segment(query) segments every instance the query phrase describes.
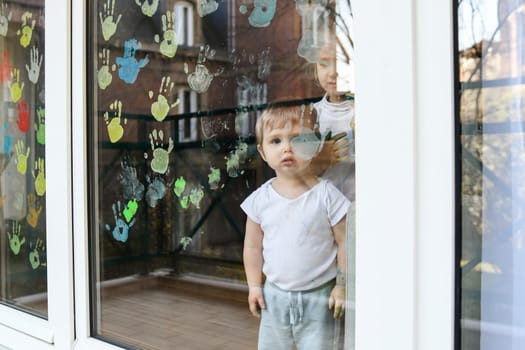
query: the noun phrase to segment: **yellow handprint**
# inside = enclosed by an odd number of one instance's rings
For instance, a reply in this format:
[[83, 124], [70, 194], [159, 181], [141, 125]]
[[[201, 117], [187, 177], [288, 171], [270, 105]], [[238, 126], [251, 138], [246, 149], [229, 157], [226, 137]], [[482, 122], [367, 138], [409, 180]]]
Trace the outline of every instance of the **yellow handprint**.
[[31, 193], [27, 195], [28, 207], [28, 213], [26, 217], [28, 224], [34, 228], [36, 228], [38, 221], [39, 216], [42, 210], [42, 205], [38, 203], [37, 197], [32, 193]]
[[[37, 194], [37, 195], [42, 196], [45, 194], [46, 188], [45, 172], [44, 163], [44, 159], [39, 157], [35, 162], [35, 168], [33, 172], [33, 176], [35, 180], [35, 190]], [[37, 172], [36, 176], [35, 172]]]
[[24, 82], [20, 83], [20, 74], [19, 69], [15, 68], [11, 71], [11, 76], [9, 81], [8, 82], [8, 86], [10, 89], [11, 94], [12, 102], [17, 103], [20, 99], [22, 96], [23, 91], [24, 87]]
[[[102, 29], [102, 33], [104, 40], [108, 41], [115, 33], [119, 22], [122, 16], [123, 15], [119, 14], [115, 22], [114, 20], [115, 4], [116, 0], [107, 0], [103, 7], [103, 12], [99, 12], [99, 16], [101, 24]], [[104, 17], [102, 16], [104, 11]]]
[[[152, 103], [151, 108], [151, 112], [153, 116], [156, 120], [160, 122], [164, 120], [168, 114], [169, 110], [180, 104], [178, 99], [173, 103], [170, 104], [165, 96], [166, 95], [170, 94], [174, 87], [174, 83], [169, 76], [162, 78], [159, 90], [159, 94], [156, 102]], [[150, 99], [152, 99], [154, 95], [153, 91], [150, 90], [148, 93]]]
[[[104, 114], [104, 119], [107, 125], [108, 134], [109, 136], [110, 142], [115, 143], [119, 141], [123, 137], [124, 130], [121, 124], [121, 120], [122, 102], [117, 99], [110, 105], [110, 109], [113, 113], [113, 117], [110, 119], [108, 110]], [[124, 117], [124, 124], [127, 124], [127, 119]]]
[[[17, 31], [17, 35], [21, 36], [20, 37], [20, 45], [25, 48], [29, 45], [36, 22], [33, 18], [32, 20], [33, 14], [30, 12], [24, 12], [21, 18], [22, 23], [21, 28]], [[31, 24], [28, 23], [31, 22]]]
[[17, 169], [20, 174], [26, 174], [27, 168], [27, 161], [30, 151], [30, 147], [28, 147], [24, 155], [25, 148], [25, 144], [23, 140], [18, 140], [15, 146], [15, 150], [16, 154], [15, 162], [17, 165]]

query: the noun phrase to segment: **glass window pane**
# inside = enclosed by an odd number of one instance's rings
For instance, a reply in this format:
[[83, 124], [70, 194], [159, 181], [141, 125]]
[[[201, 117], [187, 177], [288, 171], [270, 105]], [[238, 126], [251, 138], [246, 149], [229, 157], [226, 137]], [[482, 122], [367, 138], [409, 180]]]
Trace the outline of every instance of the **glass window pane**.
[[[309, 167], [302, 170], [316, 183], [319, 174], [329, 185], [312, 207], [320, 216], [312, 215], [309, 219], [319, 227], [308, 244], [314, 254], [296, 253], [311, 268], [322, 265], [319, 272], [304, 274], [311, 280], [298, 282], [293, 292], [304, 292], [305, 304], [310, 291], [322, 290], [324, 301], [321, 306], [330, 336], [323, 337], [343, 346], [344, 331], [352, 322], [333, 321], [333, 311], [328, 310], [328, 294], [334, 290], [343, 305], [346, 273], [344, 266], [345, 217], [354, 200], [353, 103], [351, 64], [352, 46], [350, 35], [351, 12], [348, 2], [316, 1], [281, 2], [269, 1], [264, 6], [252, 1], [149, 1], [100, 0], [89, 2], [89, 86], [90, 198], [92, 335], [109, 341], [146, 349], [199, 348], [221, 348], [236, 349], [257, 348], [259, 320], [250, 314], [247, 302], [249, 291], [243, 260], [247, 216], [239, 204], [275, 174], [257, 151], [256, 122], [271, 104], [294, 111], [300, 132], [293, 135], [295, 153], [300, 153]], [[302, 310], [290, 321], [302, 322]], [[323, 110], [316, 105], [326, 93]], [[310, 227], [299, 221], [302, 232]], [[295, 274], [303, 264], [294, 264]], [[325, 253], [316, 258], [319, 249]]]
[[461, 160], [461, 256], [459, 261], [461, 270], [460, 331], [460, 348], [465, 350], [492, 349], [523, 349], [525, 345], [525, 281], [522, 276], [525, 271], [525, 262], [523, 221], [525, 217], [525, 131], [525, 91], [523, 82], [525, 22], [523, 1], [503, 0], [470, 0], [458, 2], [458, 21], [459, 103], [460, 143], [459, 156]]
[[46, 220], [45, 143], [45, 97], [44, 90], [45, 82], [43, 60], [45, 50], [44, 33], [44, 0], [39, 1], [0, 1], [0, 130], [0, 219], [2, 230], [0, 237], [0, 301], [43, 317], [47, 317]]

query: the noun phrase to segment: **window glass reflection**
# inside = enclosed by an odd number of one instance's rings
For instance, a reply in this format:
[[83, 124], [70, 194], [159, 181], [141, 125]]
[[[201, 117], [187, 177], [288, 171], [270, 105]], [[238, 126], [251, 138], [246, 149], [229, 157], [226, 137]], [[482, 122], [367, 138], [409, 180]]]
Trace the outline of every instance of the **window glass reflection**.
[[[247, 302], [248, 290], [243, 263], [246, 214], [239, 208], [240, 202], [275, 174], [258, 155], [255, 131], [256, 122], [272, 101], [310, 111], [322, 98], [326, 88], [319, 84], [316, 65], [329, 65], [320, 59], [320, 50], [339, 35], [345, 44], [331, 47], [329, 58], [334, 94], [353, 110], [353, 97], [348, 73], [352, 47], [349, 30], [351, 16], [349, 3], [341, 1], [345, 9], [338, 17], [339, 6], [333, 1], [315, 1], [315, 21], [299, 9], [309, 3], [266, 1], [161, 1], [99, 0], [90, 2], [89, 61], [89, 136], [91, 152], [90, 194], [93, 335], [115, 342], [150, 349], [213, 347], [235, 349], [256, 348], [259, 322], [250, 315]], [[353, 179], [353, 112], [345, 109], [345, 125], [338, 129], [317, 120], [315, 112], [303, 113], [318, 143], [336, 143], [331, 137], [344, 130], [347, 142], [341, 144], [341, 159], [331, 159], [332, 152], [325, 154], [315, 170], [321, 175], [332, 160], [345, 165], [333, 175], [333, 180]], [[353, 200], [353, 187], [343, 194]], [[313, 56], [304, 57], [302, 47]], [[336, 91], [345, 82], [346, 89]]]
[[461, 314], [460, 349], [522, 349], [525, 345], [524, 331], [525, 321], [523, 314], [525, 284], [522, 277], [525, 255], [523, 251], [524, 181], [524, 116], [523, 101], [525, 96], [523, 87], [524, 17], [524, 5], [522, 1], [502, 0], [494, 1], [471, 0], [458, 2], [459, 81], [460, 85], [459, 118], [461, 129], [461, 164], [462, 246], [460, 263], [461, 273]]
[[46, 216], [45, 138], [44, 54], [45, 50], [44, 33], [44, 1], [0, 1], [0, 133], [0, 219], [2, 230], [0, 237], [0, 302], [19, 308], [43, 317], [47, 317]]

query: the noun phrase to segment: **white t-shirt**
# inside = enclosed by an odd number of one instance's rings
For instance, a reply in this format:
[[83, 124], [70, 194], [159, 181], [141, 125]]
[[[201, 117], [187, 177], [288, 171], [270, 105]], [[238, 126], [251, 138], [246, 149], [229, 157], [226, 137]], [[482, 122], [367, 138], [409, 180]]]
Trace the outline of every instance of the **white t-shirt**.
[[337, 224], [347, 213], [350, 203], [343, 194], [328, 181], [322, 180], [312, 188], [295, 199], [287, 199], [274, 190], [271, 184], [274, 179], [270, 179], [243, 201], [241, 207], [252, 221], [260, 225], [263, 232], [263, 271], [269, 281], [275, 284], [281, 289], [295, 291], [313, 289], [335, 278], [337, 270], [336, 258], [337, 254], [337, 247], [331, 227]]
[[332, 165], [326, 170], [322, 177], [330, 181], [344, 194], [353, 202], [355, 199], [355, 170], [354, 163], [355, 157], [354, 138], [352, 124], [354, 117], [354, 100], [349, 100], [339, 103], [332, 103], [328, 101], [325, 95], [320, 101], [315, 103], [314, 106], [318, 114], [319, 130], [324, 137], [331, 130], [332, 137], [341, 132], [347, 132], [346, 138], [349, 140], [349, 159]]

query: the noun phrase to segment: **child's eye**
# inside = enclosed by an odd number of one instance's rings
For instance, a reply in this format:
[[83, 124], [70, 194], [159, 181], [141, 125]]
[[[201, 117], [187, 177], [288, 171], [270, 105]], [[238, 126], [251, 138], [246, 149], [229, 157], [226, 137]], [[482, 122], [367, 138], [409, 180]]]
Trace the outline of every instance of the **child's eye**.
[[281, 139], [279, 138], [274, 138], [270, 140], [270, 144], [279, 144], [281, 141]]

